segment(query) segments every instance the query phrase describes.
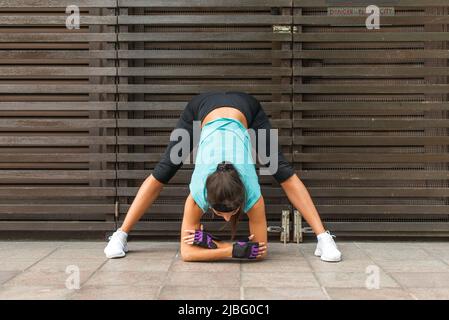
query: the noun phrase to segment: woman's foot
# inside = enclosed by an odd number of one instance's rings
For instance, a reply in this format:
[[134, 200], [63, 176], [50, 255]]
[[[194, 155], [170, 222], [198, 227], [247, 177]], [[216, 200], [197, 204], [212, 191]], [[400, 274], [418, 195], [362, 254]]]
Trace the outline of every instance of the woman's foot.
[[341, 253], [338, 249], [336, 244], [333, 239], [334, 235], [331, 235], [329, 231], [327, 231], [322, 233], [317, 236], [318, 241], [317, 246], [315, 252], [315, 256], [320, 256], [321, 260], [329, 262], [336, 262], [341, 261]]
[[109, 242], [107, 246], [105, 247], [104, 252], [105, 253], [107, 258], [117, 258], [124, 257], [126, 253], [127, 251], [128, 253], [127, 238], [128, 234], [119, 229], [118, 230], [114, 232], [112, 236], [109, 237]]

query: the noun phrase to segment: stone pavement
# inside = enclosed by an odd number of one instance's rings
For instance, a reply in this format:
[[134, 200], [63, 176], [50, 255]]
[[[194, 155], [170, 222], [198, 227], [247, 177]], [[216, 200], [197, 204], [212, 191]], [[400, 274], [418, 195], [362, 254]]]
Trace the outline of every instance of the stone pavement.
[[[96, 241], [38, 241], [0, 241], [0, 299], [249, 299], [449, 299], [449, 241], [431, 242], [387, 242], [341, 241], [337, 242], [343, 253], [343, 261], [339, 263], [327, 263], [312, 255], [316, 243], [286, 244], [271, 242], [269, 246], [269, 258], [263, 261], [230, 261], [203, 263], [181, 262], [178, 252], [179, 246], [177, 242], [144, 241], [131, 241], [129, 245], [130, 251], [125, 258], [108, 260], [102, 252], [106, 242]], [[76, 278], [79, 273], [80, 283], [78, 290]]]

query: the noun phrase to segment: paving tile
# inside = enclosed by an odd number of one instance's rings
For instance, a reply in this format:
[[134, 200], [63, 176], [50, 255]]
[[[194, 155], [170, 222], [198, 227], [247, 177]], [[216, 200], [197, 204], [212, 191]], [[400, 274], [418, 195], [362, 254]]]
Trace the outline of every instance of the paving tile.
[[309, 264], [306, 259], [302, 257], [294, 260], [292, 259], [283, 260], [273, 259], [268, 258], [264, 260], [258, 261], [241, 261], [241, 272], [255, 272], [259, 273], [268, 272], [268, 273], [279, 272], [283, 273], [286, 272], [313, 272]]
[[178, 254], [178, 250], [168, 247], [157, 247], [135, 248], [129, 247], [129, 251], [126, 255], [126, 259], [151, 259], [149, 258], [156, 259], [172, 259]]
[[382, 246], [370, 247], [362, 247], [365, 252], [370, 256], [370, 258], [376, 261], [387, 260], [424, 260], [433, 259], [433, 257], [423, 249], [418, 247], [404, 246], [393, 246], [386, 244]]
[[154, 287], [140, 286], [138, 287], [126, 285], [119, 285], [117, 286], [83, 286], [80, 290], [76, 290], [69, 298], [71, 300], [152, 300], [156, 299], [157, 295], [159, 291], [160, 287]]
[[0, 300], [60, 300], [65, 299], [73, 293], [73, 291], [65, 288], [57, 288], [46, 286], [16, 286], [12, 287], [0, 287]]
[[[66, 273], [65, 271], [41, 270], [28, 270], [7, 281], [2, 285], [5, 287], [25, 286], [36, 287], [43, 287], [62, 288], [66, 288], [66, 282], [71, 283], [74, 273], [70, 271]], [[80, 269], [80, 285], [91, 276], [95, 270]]]
[[246, 272], [242, 272], [242, 287], [291, 287], [300, 288], [319, 287], [319, 284], [313, 274], [309, 272], [302, 273], [298, 272], [293, 273], [289, 272], [279, 273], [281, 272], [264, 273]]
[[427, 252], [434, 258], [443, 260], [447, 262], [449, 262], [449, 243], [445, 245], [439, 244], [441, 245], [421, 246], [421, 248]]
[[161, 291], [158, 299], [163, 300], [236, 300], [240, 299], [240, 287], [197, 287], [193, 288], [190, 286], [180, 286], [164, 286]]
[[[369, 256], [365, 252], [352, 242], [344, 242], [340, 241], [340, 242], [336, 241], [338, 249], [342, 252], [342, 260], [370, 260]], [[315, 257], [314, 252], [316, 248], [316, 242], [311, 243], [300, 244], [300, 249], [304, 256], [305, 257], [310, 260], [315, 260], [320, 258], [316, 256]]]
[[235, 272], [224, 273], [222, 272], [170, 272], [166, 281], [166, 285], [171, 286], [181, 286], [204, 287], [240, 287], [240, 274]]
[[14, 261], [27, 260], [25, 261], [34, 260], [38, 260], [48, 255], [57, 248], [52, 248], [28, 247], [24, 245], [24, 247], [13, 248], [9, 248], [0, 250], [0, 261]]
[[243, 296], [245, 300], [327, 300], [328, 298], [324, 292], [319, 288], [302, 288], [280, 287], [244, 287], [243, 289], [244, 293]]
[[[318, 278], [322, 286], [327, 287], [339, 287], [344, 288], [357, 287], [361, 287], [366, 288], [366, 283], [372, 275], [372, 273], [358, 272], [316, 272], [315, 274]], [[389, 275], [381, 271], [379, 272], [380, 279], [380, 288], [393, 287], [399, 287], [398, 283], [392, 279]]]
[[268, 245], [267, 254], [267, 258], [272, 259], [278, 259], [287, 260], [292, 259], [297, 260], [295, 259], [303, 258], [303, 255], [300, 249], [300, 245], [299, 245], [295, 243], [289, 243], [285, 245], [283, 243], [277, 242], [270, 242]]
[[449, 272], [449, 266], [443, 262], [435, 259], [431, 260], [379, 260], [377, 263], [382, 269], [388, 272]]
[[317, 257], [318, 258], [309, 260], [310, 265], [311, 265], [314, 272], [355, 272], [364, 273], [368, 270], [366, 268], [377, 264], [370, 260], [343, 260], [339, 262], [326, 262], [321, 260]]
[[0, 262], [0, 271], [22, 271], [28, 268], [40, 260], [41, 259], [22, 260], [24, 259], [15, 260], [17, 259], [8, 259]]
[[11, 279], [20, 273], [20, 271], [0, 271], [0, 285], [7, 281]]
[[328, 294], [332, 300], [413, 300], [413, 297], [408, 293], [405, 290], [393, 288], [374, 289], [358, 288], [325, 288]]
[[177, 258], [173, 263], [173, 264], [170, 268], [169, 272], [221, 272], [240, 273], [240, 265], [239, 261], [227, 261], [205, 262], [185, 262]]
[[129, 271], [125, 272], [109, 271], [105, 271], [99, 270], [86, 282], [82, 285], [91, 286], [146, 286], [150, 287], [161, 286], [166, 276], [167, 272], [153, 272]]
[[449, 273], [431, 272], [395, 272], [390, 274], [394, 279], [404, 287], [409, 288], [449, 288]]
[[130, 259], [124, 258], [122, 259], [110, 259], [101, 267], [101, 271], [114, 271], [125, 272], [130, 271], [153, 272], [167, 272], [172, 264], [172, 259], [157, 259], [153, 258], [147, 259]]
[[104, 254], [103, 249], [98, 248], [72, 248], [62, 247], [57, 249], [50, 255], [45, 259], [58, 261], [63, 260], [82, 261], [91, 260], [95, 260], [104, 261], [107, 259]]
[[85, 271], [89, 271], [98, 269], [105, 262], [102, 260], [88, 260], [78, 261], [71, 258], [57, 260], [49, 258], [50, 259], [44, 259], [35, 264], [28, 269], [28, 271], [38, 271], [61, 272], [65, 272], [70, 269], [76, 267], [82, 272]]
[[408, 291], [419, 300], [449, 300], [449, 288], [412, 288], [408, 289]]

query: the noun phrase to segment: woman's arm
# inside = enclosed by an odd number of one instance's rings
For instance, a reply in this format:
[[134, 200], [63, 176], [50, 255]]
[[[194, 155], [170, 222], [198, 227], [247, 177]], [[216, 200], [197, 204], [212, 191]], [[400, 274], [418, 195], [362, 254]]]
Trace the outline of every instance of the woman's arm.
[[129, 233], [134, 225], [136, 224], [158, 196], [163, 188], [164, 185], [151, 175], [142, 183], [142, 184], [138, 191], [138, 192], [130, 207], [123, 223], [120, 229], [125, 232]]
[[208, 249], [188, 244], [184, 242], [184, 238], [190, 236], [189, 230], [196, 230], [200, 229], [200, 220], [203, 213], [200, 207], [195, 202], [190, 193], [185, 203], [183, 220], [181, 230], [181, 239], [180, 248], [182, 260], [191, 262], [194, 261], [204, 261], [221, 260], [229, 258], [232, 258], [232, 244], [223, 242], [216, 242], [218, 249]]
[[249, 220], [249, 226], [251, 235], [255, 235], [250, 241], [258, 242], [265, 250], [261, 257], [257, 259], [266, 258], [267, 252], [266, 248], [268, 243], [267, 240], [267, 225], [265, 211], [265, 206], [263, 196], [261, 196], [258, 200], [253, 206], [247, 213]]

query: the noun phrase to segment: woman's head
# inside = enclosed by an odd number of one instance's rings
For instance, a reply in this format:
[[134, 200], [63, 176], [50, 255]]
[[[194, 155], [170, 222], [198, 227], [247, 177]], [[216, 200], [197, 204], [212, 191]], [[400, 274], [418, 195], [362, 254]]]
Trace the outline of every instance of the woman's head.
[[207, 201], [209, 204], [214, 214], [222, 217], [231, 224], [232, 238], [234, 238], [236, 231], [238, 220], [244, 207], [246, 194], [244, 186], [236, 169], [231, 163], [224, 161], [217, 166], [217, 170], [208, 176], [206, 180]]

